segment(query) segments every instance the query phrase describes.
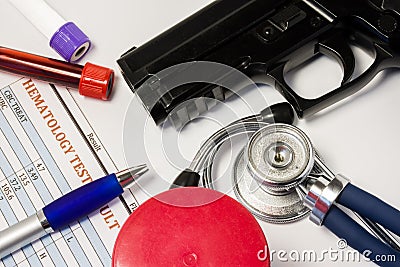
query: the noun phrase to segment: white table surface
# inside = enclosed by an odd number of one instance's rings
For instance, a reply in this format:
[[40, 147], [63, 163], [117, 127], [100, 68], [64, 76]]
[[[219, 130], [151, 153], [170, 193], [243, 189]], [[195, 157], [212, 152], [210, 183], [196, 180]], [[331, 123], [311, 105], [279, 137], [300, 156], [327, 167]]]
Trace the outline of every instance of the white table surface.
[[[187, 1], [183, 0], [149, 0], [145, 1], [133, 0], [128, 1], [118, 0], [109, 1], [47, 0], [47, 2], [65, 18], [78, 24], [92, 40], [94, 46], [80, 63], [88, 61], [113, 68], [116, 72], [116, 81], [111, 101], [104, 102], [79, 96], [77, 92], [73, 92], [74, 97], [93, 126], [108, 151], [120, 169], [131, 163], [148, 163], [152, 169], [150, 180], [162, 179], [172, 180], [179, 171], [165, 156], [158, 153], [156, 142], [152, 143], [150, 136], [161, 137], [161, 130], [150, 121], [145, 126], [146, 113], [137, 101], [120, 74], [116, 61], [120, 55], [133, 46], [139, 46], [207, 4], [210, 0]], [[387, 71], [378, 77], [366, 88], [356, 95], [306, 120], [295, 123], [310, 135], [314, 145], [330, 167], [352, 179], [355, 184], [375, 194], [396, 207], [400, 207], [399, 189], [400, 185], [400, 175], [396, 168], [399, 166], [400, 131], [398, 115], [400, 111], [400, 90], [398, 89], [400, 78], [398, 71]], [[276, 251], [283, 250], [289, 253], [293, 251], [315, 250], [318, 254], [330, 249], [337, 250], [337, 238], [327, 230], [313, 225], [307, 218], [299, 222], [285, 225], [274, 225], [260, 222], [272, 249]], [[0, 0], [0, 45], [50, 57], [59, 58], [57, 54], [48, 47], [46, 38], [12, 6], [5, 0]], [[311, 91], [311, 95], [326, 84], [331, 88], [337, 86], [341, 76], [340, 67], [328, 59], [321, 59], [290, 77], [292, 83], [302, 92]], [[208, 120], [198, 120], [195, 126], [190, 126], [178, 135], [168, 130], [169, 137], [175, 135], [176, 142], [184, 158], [191, 160], [203, 140], [212, 132], [218, 129], [218, 125]], [[124, 151], [123, 138], [125, 119], [136, 123], [135, 141], [138, 145], [134, 158], [126, 159]], [[366, 266], [366, 263], [342, 262], [334, 262], [328, 259], [323, 262], [313, 263], [319, 266]], [[284, 99], [272, 88], [264, 88], [263, 92], [271, 105]], [[250, 93], [244, 96], [246, 101], [255, 107], [256, 111], [260, 110], [266, 103], [259, 103], [258, 95]], [[283, 262], [275, 258], [272, 266], [310, 266], [311, 262]], [[367, 66], [372, 59], [362, 53], [358, 53], [363, 66]], [[132, 101], [132, 113], [125, 114]], [[224, 112], [223, 109], [213, 113]]]

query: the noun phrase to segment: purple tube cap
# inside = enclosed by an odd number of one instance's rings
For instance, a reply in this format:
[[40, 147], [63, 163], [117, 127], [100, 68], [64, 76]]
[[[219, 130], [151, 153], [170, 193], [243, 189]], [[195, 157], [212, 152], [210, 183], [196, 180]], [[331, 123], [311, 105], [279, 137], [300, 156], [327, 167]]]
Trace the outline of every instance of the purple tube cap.
[[90, 47], [91, 43], [88, 37], [72, 22], [68, 22], [60, 27], [58, 31], [54, 33], [50, 41], [50, 46], [68, 62], [73, 62], [77, 61], [84, 56]]

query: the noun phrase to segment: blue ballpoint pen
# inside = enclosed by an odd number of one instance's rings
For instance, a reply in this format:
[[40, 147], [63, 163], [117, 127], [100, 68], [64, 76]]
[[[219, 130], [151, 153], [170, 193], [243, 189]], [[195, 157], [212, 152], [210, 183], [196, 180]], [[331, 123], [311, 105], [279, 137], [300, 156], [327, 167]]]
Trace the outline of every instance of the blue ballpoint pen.
[[29, 217], [0, 232], [0, 259], [36, 240], [52, 232], [60, 229], [80, 219], [105, 205], [109, 202], [123, 193], [124, 189], [133, 183], [144, 173], [148, 170], [146, 165], [141, 165], [120, 172], [103, 177], [74, 190], [51, 203]]

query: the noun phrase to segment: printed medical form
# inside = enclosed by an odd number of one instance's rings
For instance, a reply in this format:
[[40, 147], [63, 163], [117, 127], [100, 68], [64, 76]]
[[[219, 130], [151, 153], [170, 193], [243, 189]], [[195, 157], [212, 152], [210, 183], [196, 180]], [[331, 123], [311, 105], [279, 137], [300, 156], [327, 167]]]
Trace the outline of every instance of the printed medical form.
[[[55, 199], [82, 185], [113, 171], [116, 167], [90, 125], [67, 90], [63, 89], [58, 90], [53, 85], [29, 79], [0, 73], [0, 231], [31, 215]], [[46, 266], [110, 266], [113, 244], [122, 225], [129, 215], [140, 203], [129, 189], [123, 196], [78, 222], [66, 228], [45, 237], [0, 260], [0, 266], [37, 266], [42, 264]]]

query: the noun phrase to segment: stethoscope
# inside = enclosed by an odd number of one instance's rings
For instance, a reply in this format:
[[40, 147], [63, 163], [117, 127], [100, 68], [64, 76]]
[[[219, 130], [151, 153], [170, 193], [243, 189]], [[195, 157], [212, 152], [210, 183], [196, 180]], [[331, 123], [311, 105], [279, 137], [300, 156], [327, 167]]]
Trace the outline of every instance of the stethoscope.
[[[235, 194], [238, 200], [259, 219], [273, 223], [286, 223], [296, 221], [310, 214], [309, 219], [318, 225], [326, 227], [338, 237], [347, 241], [347, 244], [372, 260], [381, 255], [394, 255], [397, 261], [379, 262], [382, 266], [397, 266], [400, 259], [399, 245], [387, 230], [396, 235], [400, 236], [400, 211], [391, 206], [369, 193], [351, 184], [349, 180], [340, 174], [335, 175], [325, 164], [315, 150], [308, 136], [298, 128], [289, 124], [281, 123], [270, 123], [274, 114], [273, 109], [270, 116], [264, 116], [261, 123], [258, 116], [249, 117], [235, 122], [220, 130], [213, 135], [203, 144], [188, 169], [181, 173], [175, 181], [173, 186], [196, 186], [201, 182], [202, 186], [213, 189], [212, 169], [217, 153], [222, 144], [234, 136], [245, 133], [250, 136], [247, 144], [239, 154], [234, 164], [232, 176]], [[342, 210], [341, 206], [351, 210], [363, 220], [380, 239], [371, 234]], [[280, 121], [292, 123], [291, 116]]]

